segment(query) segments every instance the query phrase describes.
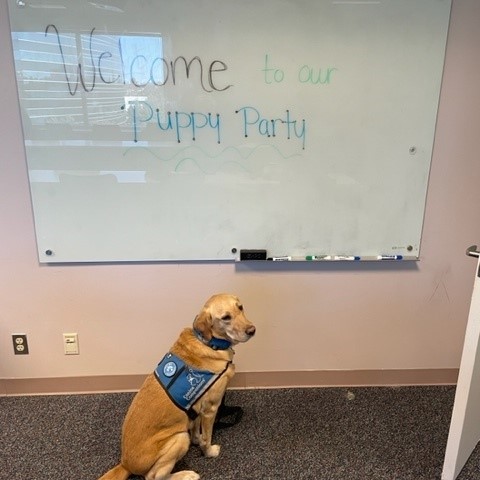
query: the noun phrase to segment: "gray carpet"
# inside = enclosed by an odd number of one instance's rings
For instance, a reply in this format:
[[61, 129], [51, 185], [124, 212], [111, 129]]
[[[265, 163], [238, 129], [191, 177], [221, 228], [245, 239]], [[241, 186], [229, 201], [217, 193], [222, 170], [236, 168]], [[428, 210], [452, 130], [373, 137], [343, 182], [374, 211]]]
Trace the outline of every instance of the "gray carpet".
[[[227, 391], [227, 405], [241, 405], [245, 412], [242, 420], [237, 426], [214, 431], [214, 441], [222, 445], [220, 456], [215, 459], [204, 458], [197, 447], [192, 447], [176, 469], [194, 469], [206, 480], [306, 479], [311, 480], [431, 480], [440, 479], [455, 391], [454, 387], [403, 387], [399, 388], [334, 388]], [[17, 397], [0, 397], [0, 480], [82, 480], [95, 479], [118, 461], [121, 423], [133, 395], [129, 393], [112, 394]], [[457, 480], [480, 480], [480, 450], [478, 446]]]

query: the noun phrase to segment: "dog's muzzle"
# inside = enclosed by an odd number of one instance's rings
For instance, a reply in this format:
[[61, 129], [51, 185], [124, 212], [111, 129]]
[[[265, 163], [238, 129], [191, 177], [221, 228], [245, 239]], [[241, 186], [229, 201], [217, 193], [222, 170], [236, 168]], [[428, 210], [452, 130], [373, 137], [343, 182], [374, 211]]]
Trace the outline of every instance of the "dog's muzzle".
[[255, 334], [256, 330], [255, 326], [251, 325], [253, 326], [247, 328], [245, 331], [245, 332], [249, 337], [253, 337]]

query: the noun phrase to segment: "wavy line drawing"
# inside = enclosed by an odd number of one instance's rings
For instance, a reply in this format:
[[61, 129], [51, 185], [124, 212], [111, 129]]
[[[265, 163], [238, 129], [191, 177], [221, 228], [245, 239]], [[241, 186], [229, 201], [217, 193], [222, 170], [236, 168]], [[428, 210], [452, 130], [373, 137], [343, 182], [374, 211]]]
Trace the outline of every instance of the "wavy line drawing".
[[279, 156], [286, 160], [293, 157], [302, 156], [302, 154], [298, 153], [287, 155], [282, 152], [278, 147], [270, 144], [259, 144], [252, 148], [249, 152], [243, 153], [239, 148], [249, 148], [247, 147], [243, 147], [231, 146], [225, 147], [222, 151], [217, 154], [212, 154], [206, 151], [202, 147], [194, 146], [189, 146], [178, 151], [169, 157], [162, 157], [154, 152], [151, 148], [142, 146], [136, 146], [127, 148], [123, 153], [123, 157], [135, 150], [141, 149], [146, 151], [159, 160], [165, 162], [169, 162], [189, 149], [198, 150], [205, 156], [211, 158], [217, 158], [223, 156], [227, 152], [231, 150], [240, 155], [244, 159], [246, 159], [253, 155], [259, 148], [268, 148], [276, 151]]
[[286, 155], [281, 152], [279, 148], [273, 145], [269, 144], [258, 144], [249, 152], [246, 155], [242, 154], [238, 147], [230, 146], [225, 148], [218, 156], [221, 155], [230, 150], [236, 151], [244, 159], [248, 158], [255, 153], [255, 151], [261, 148], [269, 148], [275, 150], [283, 159], [287, 159], [298, 156], [301, 156], [301, 154], [297, 153], [289, 155]]
[[199, 162], [195, 159], [191, 157], [186, 157], [179, 161], [174, 169], [175, 173], [182, 173], [178, 171], [182, 165], [190, 160], [198, 169], [198, 170], [205, 174], [209, 174], [216, 173], [223, 169], [224, 166], [232, 164], [239, 167], [239, 168], [247, 173], [253, 173], [248, 170], [245, 166], [238, 162], [234, 161], [227, 161], [220, 166], [215, 172], [206, 170], [200, 166]]
[[131, 152], [142, 150], [147, 152], [157, 159], [166, 162], [170, 161], [170, 160], [176, 156], [176, 154], [169, 158], [162, 158], [158, 155], [153, 152], [151, 148], [142, 146], [133, 146], [135, 147], [130, 147], [126, 149], [123, 153], [124, 158], [125, 157]]
[[250, 175], [257, 174], [265, 168], [267, 163], [272, 163], [269, 159], [267, 154], [260, 154], [259, 152], [264, 149], [274, 153], [275, 158], [287, 161], [295, 157], [301, 157], [303, 154], [297, 153], [288, 155], [283, 153], [278, 147], [270, 144], [258, 144], [253, 147], [239, 146], [229, 146], [222, 149], [220, 153], [214, 154], [207, 152], [204, 148], [194, 145], [183, 148], [170, 155], [160, 154], [152, 148], [143, 146], [131, 147], [124, 151], [123, 156], [133, 153], [139, 149], [143, 150], [163, 164], [167, 164], [173, 160], [172, 171], [177, 174], [192, 174], [196, 172], [201, 172], [205, 175], [212, 175], [220, 172], [227, 173], [226, 167], [233, 167], [233, 171]]

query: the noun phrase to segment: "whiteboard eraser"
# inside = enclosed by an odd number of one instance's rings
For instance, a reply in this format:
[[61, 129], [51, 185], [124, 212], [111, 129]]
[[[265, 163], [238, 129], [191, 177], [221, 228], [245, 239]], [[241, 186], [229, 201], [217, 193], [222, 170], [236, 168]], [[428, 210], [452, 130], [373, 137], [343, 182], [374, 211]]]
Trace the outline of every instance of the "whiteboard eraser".
[[267, 260], [267, 251], [263, 249], [257, 249], [249, 250], [244, 249], [240, 250], [240, 261], [255, 260]]

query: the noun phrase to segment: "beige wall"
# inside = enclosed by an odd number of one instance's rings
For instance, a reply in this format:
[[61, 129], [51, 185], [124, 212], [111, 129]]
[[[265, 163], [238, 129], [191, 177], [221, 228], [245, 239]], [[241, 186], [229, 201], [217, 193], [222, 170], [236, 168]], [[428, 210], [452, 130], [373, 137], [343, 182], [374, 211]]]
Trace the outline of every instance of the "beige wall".
[[[454, 0], [427, 203], [420, 261], [416, 263], [335, 265], [269, 265], [265, 266], [224, 264], [161, 264], [40, 266], [37, 260], [33, 222], [10, 42], [6, 0], [0, 0], [0, 99], [0, 379], [144, 374], [151, 370], [172, 342], [180, 328], [189, 324], [206, 298], [213, 292], [230, 291], [242, 296], [248, 314], [258, 327], [257, 337], [248, 344], [237, 348], [236, 363], [239, 372], [440, 369], [458, 368], [473, 282], [475, 260], [464, 255], [466, 247], [480, 241], [480, 17], [480, 2], [476, 0]], [[62, 332], [79, 332], [80, 356], [64, 356], [62, 342]], [[30, 356], [13, 356], [11, 333], [28, 333]]]

